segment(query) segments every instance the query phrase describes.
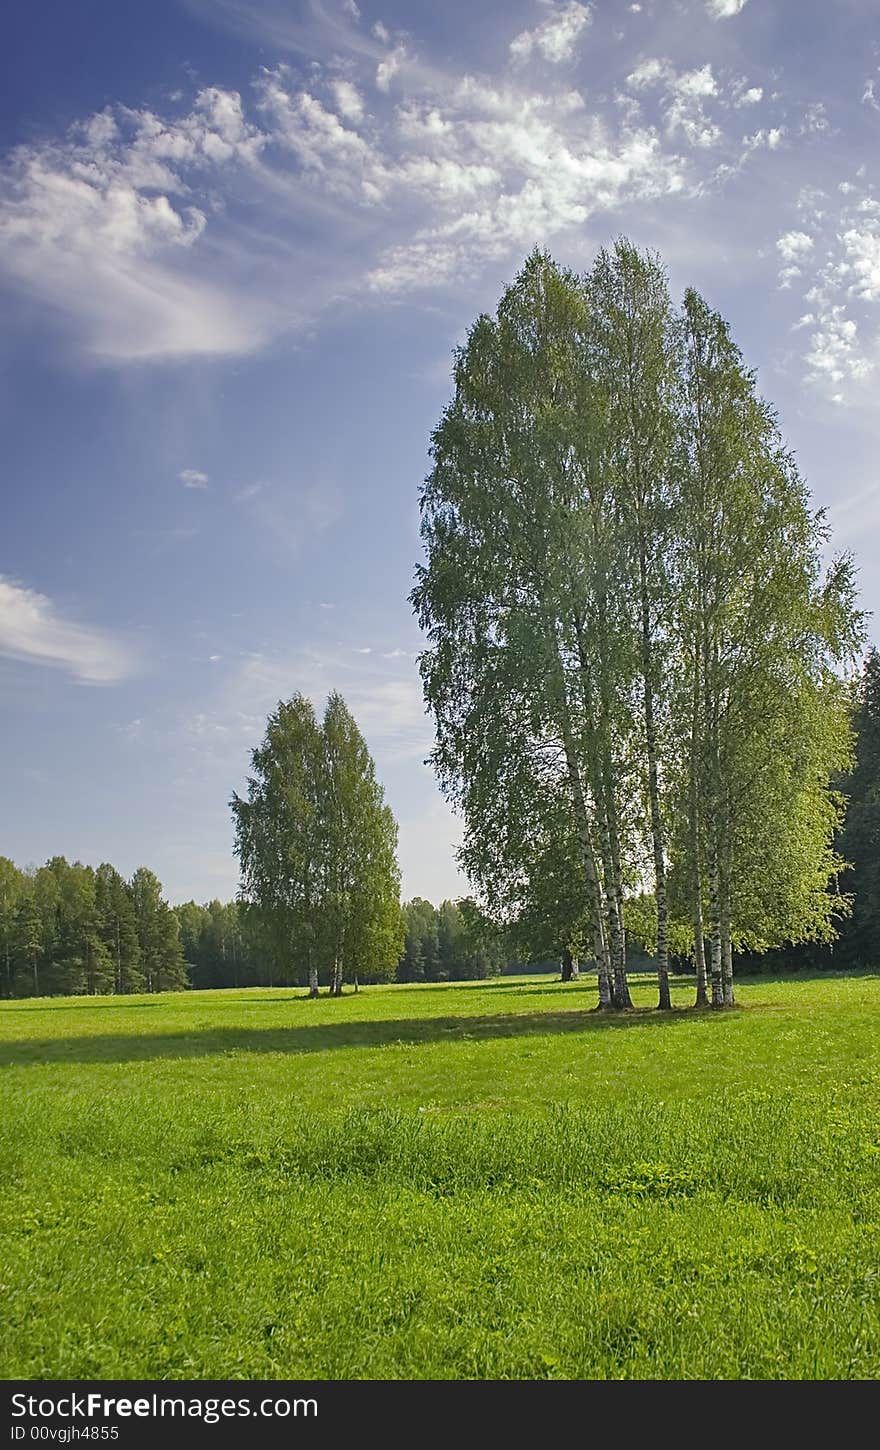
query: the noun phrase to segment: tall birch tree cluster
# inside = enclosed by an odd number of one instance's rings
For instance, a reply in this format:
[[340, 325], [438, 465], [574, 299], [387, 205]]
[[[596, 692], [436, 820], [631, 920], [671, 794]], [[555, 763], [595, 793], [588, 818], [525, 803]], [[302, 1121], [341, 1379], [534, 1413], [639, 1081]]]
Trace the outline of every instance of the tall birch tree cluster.
[[599, 254], [587, 275], [575, 275], [536, 250], [504, 293], [494, 316], [480, 315], [454, 359], [454, 394], [431, 438], [432, 468], [420, 496], [425, 560], [411, 600], [429, 643], [420, 660], [425, 697], [437, 726], [433, 759], [441, 784], [464, 818], [463, 864], [488, 910], [502, 923], [545, 918], [562, 952], [595, 960], [601, 1008], [628, 1008], [627, 930], [648, 896], [661, 1009], [669, 1006], [669, 950], [684, 943], [696, 966], [698, 1003], [733, 1004], [733, 948], [767, 949], [784, 941], [828, 939], [839, 903], [826, 889], [839, 864], [833, 845], [843, 804], [828, 783], [850, 760], [849, 698], [839, 670], [859, 646], [861, 631], [851, 562], [845, 555], [822, 567], [829, 535], [724, 320], [692, 289], [675, 308], [660, 260], [623, 240]]
[[246, 799], [234, 794], [232, 801], [246, 921], [266, 956], [277, 962], [281, 970], [306, 976], [311, 996], [317, 996], [321, 980], [328, 984], [331, 995], [341, 996], [344, 979], [390, 979], [403, 950], [404, 936], [397, 857], [397, 827], [363, 738], [341, 695], [331, 693], [320, 724], [310, 701], [298, 692], [270, 715], [264, 740], [254, 751]]

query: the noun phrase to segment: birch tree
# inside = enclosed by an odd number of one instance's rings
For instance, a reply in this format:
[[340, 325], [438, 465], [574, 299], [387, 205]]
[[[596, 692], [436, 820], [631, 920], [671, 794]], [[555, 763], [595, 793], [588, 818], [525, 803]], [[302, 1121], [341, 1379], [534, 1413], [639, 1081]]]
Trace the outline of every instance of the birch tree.
[[331, 995], [340, 996], [345, 976], [391, 977], [403, 948], [403, 927], [399, 899], [399, 870], [396, 857], [397, 831], [364, 740], [340, 695], [330, 695], [321, 726], [309, 701], [297, 693], [270, 716], [264, 741], [253, 753], [246, 800], [234, 794], [232, 802], [243, 897], [258, 920], [263, 939], [295, 972], [304, 969], [311, 997], [317, 997], [321, 978], [328, 982]]
[[[811, 511], [805, 487], [781, 439], [774, 411], [761, 398], [724, 321], [692, 290], [684, 301], [684, 483], [675, 539], [678, 551], [677, 632], [686, 684], [679, 698], [690, 701], [687, 769], [689, 826], [687, 844], [699, 1001], [704, 1001], [705, 979], [701, 967], [704, 908], [708, 910], [712, 1006], [733, 1006], [732, 960], [735, 937], [769, 940], [769, 922], [776, 933], [821, 931], [822, 903], [836, 864], [831, 844], [840, 810], [829, 782], [849, 754], [848, 729], [838, 669], [857, 646], [861, 633], [851, 561], [843, 556], [823, 576], [822, 559], [829, 535], [822, 515]], [[764, 927], [756, 927], [757, 901], [763, 900]]]
[[601, 250], [588, 278], [592, 326], [587, 364], [606, 403], [603, 464], [609, 483], [609, 508], [617, 520], [618, 544], [629, 580], [624, 587], [638, 659], [644, 780], [650, 826], [655, 905], [657, 916], [656, 949], [660, 1009], [669, 1009], [669, 943], [665, 809], [661, 802], [663, 749], [661, 719], [668, 694], [668, 629], [672, 585], [668, 565], [672, 536], [678, 347], [666, 277], [658, 260], [621, 239], [611, 251]]
[[590, 916], [601, 1006], [630, 1006], [621, 911], [619, 774], [608, 761], [614, 735], [602, 726], [615, 691], [596, 669], [597, 656], [611, 669], [610, 649], [597, 650], [597, 632], [604, 640], [604, 618], [590, 608], [595, 556], [584, 552], [601, 519], [588, 490], [601, 450], [593, 434], [604, 425], [583, 365], [589, 314], [582, 284], [536, 251], [501, 300], [495, 318], [479, 318], [454, 363], [455, 394], [432, 437], [433, 467], [422, 493], [422, 531], [428, 563], [418, 571], [413, 603], [430, 644], [420, 660], [425, 691], [438, 730], [434, 760], [443, 787], [463, 810], [472, 850], [492, 858], [492, 815], [508, 821], [515, 789], [532, 795], [549, 774], [554, 790], [563, 780], [576, 836], [585, 912]]

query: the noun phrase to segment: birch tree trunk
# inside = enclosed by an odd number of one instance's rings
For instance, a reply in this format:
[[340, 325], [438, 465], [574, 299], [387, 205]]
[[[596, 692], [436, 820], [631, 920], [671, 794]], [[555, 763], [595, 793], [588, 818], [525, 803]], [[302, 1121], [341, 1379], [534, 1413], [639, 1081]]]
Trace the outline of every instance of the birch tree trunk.
[[720, 872], [720, 910], [722, 969], [722, 993], [723, 1005], [727, 1007], [735, 1005], [733, 987], [733, 967], [731, 933], [730, 867], [728, 861], [724, 859]]
[[665, 837], [660, 804], [658, 759], [654, 683], [654, 667], [651, 642], [650, 605], [644, 540], [640, 538], [639, 557], [641, 596], [641, 640], [643, 687], [643, 705], [655, 886], [655, 900], [657, 919], [657, 940], [658, 1010], [671, 1009], [669, 982], [668, 920]]
[[724, 1006], [722, 967], [722, 941], [720, 873], [717, 842], [713, 839], [710, 855], [709, 890], [710, 898], [710, 940], [711, 1006], [718, 1010]]
[[309, 992], [310, 998], [317, 998], [319, 994], [318, 985], [318, 972], [317, 967], [312, 964], [310, 953], [308, 970]]
[[694, 650], [694, 672], [692, 696], [692, 712], [689, 757], [689, 814], [690, 882], [696, 980], [696, 1007], [709, 1006], [703, 919], [703, 892], [700, 805], [699, 760], [700, 678], [699, 667], [700, 651], [698, 643]]
[[597, 972], [600, 1009], [604, 1010], [616, 1005], [612, 985], [611, 965], [604, 925], [602, 890], [596, 863], [580, 771], [574, 753], [570, 730], [566, 722], [564, 729], [564, 744], [569, 777], [572, 793], [575, 822], [581, 849], [583, 867], [593, 912], [593, 938]]
[[[695, 1007], [705, 1007], [709, 1004], [706, 959], [702, 909], [701, 899], [695, 896], [695, 904], [693, 916], [694, 948], [694, 963], [696, 975], [696, 990]], [[698, 878], [697, 889], [701, 889], [701, 883]]]
[[592, 907], [594, 952], [597, 965], [599, 1008], [604, 1010], [615, 1005], [611, 969], [611, 963], [605, 927], [602, 883], [597, 866], [582, 776], [575, 748], [565, 675], [555, 623], [551, 623], [549, 632], [553, 651], [552, 663], [554, 692], [558, 703], [566, 766], [572, 797], [573, 812], [589, 899]]
[[581, 688], [592, 745], [590, 765], [593, 778], [593, 790], [600, 835], [606, 909], [609, 926], [609, 962], [611, 973], [612, 1005], [619, 1010], [626, 1010], [632, 1007], [626, 972], [626, 950], [623, 911], [622, 875], [620, 864], [619, 821], [615, 796], [614, 773], [608, 750], [610, 708], [604, 662], [600, 660], [600, 681], [601, 723], [596, 720], [590, 671], [582, 618], [575, 612], [573, 616], [577, 645]]

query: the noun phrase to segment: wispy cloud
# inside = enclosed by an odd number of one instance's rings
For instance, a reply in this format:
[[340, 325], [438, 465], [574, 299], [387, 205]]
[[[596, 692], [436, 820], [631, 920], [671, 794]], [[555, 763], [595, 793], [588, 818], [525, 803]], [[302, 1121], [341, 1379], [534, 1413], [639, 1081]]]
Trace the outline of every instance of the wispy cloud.
[[[207, 85], [169, 114], [118, 104], [86, 120], [57, 140], [20, 147], [6, 160], [5, 199], [0, 206], [0, 264], [20, 291], [64, 319], [78, 345], [97, 358], [119, 361], [248, 353], [297, 326], [335, 299], [459, 284], [481, 265], [553, 237], [627, 201], [674, 195], [685, 187], [681, 160], [654, 129], [590, 107], [570, 84], [530, 79], [529, 67], [518, 66], [500, 83], [464, 71], [441, 73], [414, 59], [409, 41], [376, 27], [371, 36], [352, 18], [314, 4], [310, 20], [346, 57], [298, 68], [276, 63], [258, 73], [248, 94]], [[573, 2], [544, 6], [539, 24], [513, 38], [514, 58], [539, 57], [559, 70], [590, 21], [591, 7]], [[278, 6], [261, 11], [261, 23], [284, 28], [289, 19]], [[247, 7], [230, 4], [220, 11], [244, 19]], [[307, 234], [290, 226], [293, 217], [313, 222]]]
[[107, 684], [119, 681], [132, 673], [136, 663], [135, 653], [131, 648], [108, 633], [62, 617], [48, 597], [4, 576], [0, 576], [0, 656], [65, 670], [83, 684]]
[[209, 482], [209, 476], [205, 473], [199, 470], [188, 468], [181, 471], [178, 475], [178, 477], [186, 489], [207, 489]]
[[253, 168], [266, 138], [244, 117], [239, 94], [209, 86], [198, 93], [189, 112], [172, 118], [117, 105], [71, 128], [64, 140], [17, 148], [9, 158], [4, 172], [5, 194], [0, 210], [0, 262], [22, 287], [67, 317], [81, 332], [86, 349], [106, 358], [146, 359], [157, 356], [236, 353], [252, 350], [269, 335], [269, 314], [254, 308], [243, 314], [211, 271], [192, 263], [204, 242], [210, 196], [197, 206], [188, 178], [204, 177], [209, 189], [218, 173], [233, 165]]
[[378, 760], [387, 762], [403, 759], [423, 759], [433, 746], [433, 726], [425, 711], [420, 679], [412, 663], [401, 661], [396, 667], [384, 662], [373, 653], [364, 657], [360, 651], [305, 649], [291, 651], [257, 652], [243, 659], [230, 671], [211, 704], [202, 709], [190, 727], [202, 737], [209, 737], [239, 752], [242, 734], [258, 738], [268, 712], [281, 700], [300, 690], [320, 709], [332, 689], [341, 692]]
[[[749, 167], [767, 195], [798, 165], [793, 151], [826, 144], [832, 128], [815, 100], [784, 103], [775, 78], [725, 66], [717, 45], [708, 59], [688, 45], [685, 64], [671, 28], [654, 28], [662, 43], [654, 55], [609, 48], [603, 9], [573, 0], [537, 4], [531, 23], [512, 25], [492, 42], [509, 61], [494, 75], [426, 57], [420, 40], [343, 5], [311, 0], [296, 8], [279, 0], [186, 0], [200, 14], [261, 40], [268, 62], [240, 92], [209, 85], [163, 110], [114, 104], [54, 140], [19, 147], [6, 161], [6, 199], [0, 203], [0, 264], [23, 297], [61, 317], [81, 350], [112, 362], [248, 353], [310, 323], [325, 307], [384, 305], [389, 297], [464, 292], [486, 270], [515, 264], [534, 243], [584, 250], [594, 235], [646, 217], [683, 245], [675, 208], [689, 208], [687, 226]], [[862, 216], [831, 241], [847, 271], [821, 281], [831, 307], [872, 300], [873, 234]], [[298, 548], [305, 529], [323, 527], [320, 500], [301, 497], [299, 517], [280, 504], [271, 485], [239, 490], [284, 548]], [[782, 264], [781, 285], [790, 290], [819, 266], [819, 252], [786, 260], [775, 246], [780, 235], [805, 231], [776, 212], [755, 242]], [[706, 0], [712, 19], [730, 20], [744, 9], [744, 0]], [[603, 64], [601, 87], [584, 82], [593, 35]], [[180, 481], [198, 488], [197, 468]]]

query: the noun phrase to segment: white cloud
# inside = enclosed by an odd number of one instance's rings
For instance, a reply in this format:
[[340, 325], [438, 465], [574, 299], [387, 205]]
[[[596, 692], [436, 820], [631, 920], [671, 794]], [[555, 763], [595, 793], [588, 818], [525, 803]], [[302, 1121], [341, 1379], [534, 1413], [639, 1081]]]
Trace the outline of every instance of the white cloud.
[[706, 9], [711, 18], [717, 20], [732, 18], [741, 13], [748, 0], [706, 0]]
[[643, 89], [669, 78], [671, 70], [668, 62], [654, 58], [648, 58], [641, 62], [627, 77], [627, 83], [635, 89]]
[[763, 149], [774, 150], [780, 146], [785, 134], [785, 130], [782, 126], [775, 128], [763, 128], [743, 138], [742, 143], [743, 152], [748, 153]]
[[739, 108], [759, 103], [763, 97], [763, 91], [761, 87], [749, 87], [739, 91], [735, 96], [734, 101], [734, 105]]
[[666, 112], [667, 127], [671, 135], [680, 130], [690, 145], [703, 148], [717, 145], [722, 138], [722, 132], [717, 124], [707, 118], [704, 102], [718, 96], [719, 90], [711, 65], [707, 63], [703, 66], [676, 76], [670, 83], [671, 102]]
[[113, 683], [132, 673], [135, 662], [133, 652], [108, 633], [87, 627], [61, 617], [48, 597], [0, 575], [0, 656], [65, 669], [82, 683], [95, 684]]
[[592, 18], [590, 6], [571, 0], [567, 3], [549, 5], [550, 15], [533, 30], [520, 32], [509, 45], [512, 62], [516, 65], [524, 64], [536, 52], [545, 60], [556, 65], [573, 59], [577, 40], [590, 23]]
[[[404, 39], [378, 22], [372, 36], [341, 21], [336, 7], [332, 60], [299, 68], [282, 64], [260, 70], [249, 98], [209, 86], [171, 117], [115, 106], [88, 120], [60, 141], [23, 148], [9, 160], [9, 199], [0, 205], [0, 259], [22, 296], [46, 302], [76, 327], [77, 341], [88, 351], [113, 361], [248, 352], [308, 322], [325, 306], [425, 288], [462, 288], [488, 264], [516, 262], [531, 245], [581, 234], [593, 219], [616, 226], [609, 213], [682, 195], [695, 199], [735, 173], [747, 155], [778, 146], [783, 129], [763, 129], [744, 139], [721, 131], [730, 108], [758, 89], [716, 73], [708, 62], [677, 73], [666, 58], [643, 58], [631, 72], [625, 105], [542, 75], [539, 85], [519, 65], [501, 77], [441, 72], [403, 52]], [[557, 62], [566, 58], [590, 19], [589, 5], [546, 4], [517, 50]], [[729, 155], [709, 168], [700, 154], [724, 143]], [[381, 87], [400, 92], [389, 105]], [[273, 509], [265, 495], [259, 505], [267, 516]], [[657, 119], [646, 116], [656, 99]]]
[[340, 113], [347, 119], [357, 122], [363, 119], [364, 113], [364, 103], [363, 98], [355, 85], [346, 79], [338, 79], [333, 82], [332, 87]]
[[672, 86], [674, 93], [684, 99], [709, 97], [718, 95], [718, 87], [710, 64], [706, 64], [701, 67], [688, 72], [683, 73], [677, 77]]
[[391, 82], [401, 69], [407, 58], [407, 50], [403, 44], [398, 44], [390, 53], [379, 62], [376, 72], [376, 84], [379, 90], [386, 93], [390, 90]]
[[875, 110], [880, 110], [880, 104], [877, 99], [875, 93], [875, 82], [873, 78], [866, 81], [862, 97], [862, 102], [868, 105]]
[[208, 475], [201, 471], [196, 469], [187, 468], [181, 471], [177, 476], [187, 489], [205, 489], [208, 487], [209, 479]]
[[258, 346], [267, 334], [269, 318], [246, 313], [213, 282], [205, 281], [190, 264], [208, 224], [206, 208], [194, 204], [183, 173], [206, 174], [228, 165], [253, 166], [264, 139], [244, 118], [239, 94], [209, 87], [199, 92], [189, 114], [167, 122], [149, 110], [110, 109], [73, 128], [62, 142], [18, 147], [5, 167], [5, 194], [0, 207], [0, 263], [25, 289], [66, 316], [83, 331], [86, 349], [102, 357], [125, 358], [243, 352]]
[[813, 238], [801, 231], [789, 231], [779, 238], [776, 243], [776, 247], [783, 261], [787, 263], [795, 263], [809, 255], [813, 251], [814, 243]]
[[868, 221], [861, 226], [848, 228], [840, 237], [846, 258], [844, 275], [851, 277], [851, 289], [857, 297], [873, 302], [880, 300], [880, 224]]
[[822, 386], [832, 401], [850, 402], [859, 397], [871, 408], [874, 400], [865, 386], [876, 374], [880, 351], [876, 305], [880, 300], [880, 205], [857, 170], [860, 185], [850, 182], [837, 186], [841, 210], [835, 215], [835, 197], [811, 188], [803, 188], [798, 207], [810, 220], [811, 235], [799, 230], [785, 233], [776, 244], [784, 265], [780, 278], [783, 286], [790, 285], [803, 274], [803, 299], [808, 308], [793, 324], [793, 330], [808, 332], [809, 342], [805, 357], [807, 379]]
[[812, 335], [806, 360], [811, 380], [838, 384], [844, 381], [864, 381], [873, 370], [873, 363], [864, 353], [859, 336], [857, 322], [847, 315], [842, 304], [833, 304], [822, 309], [818, 325]]

